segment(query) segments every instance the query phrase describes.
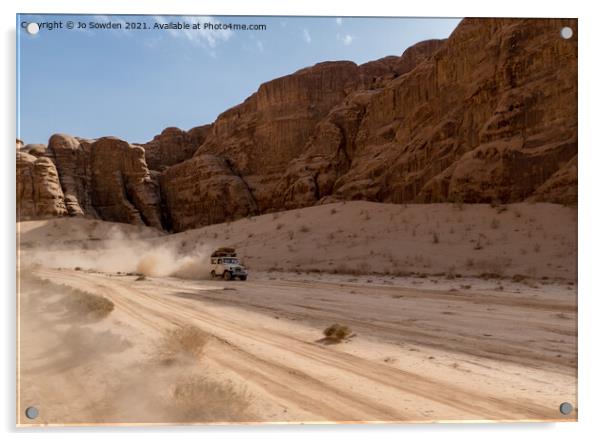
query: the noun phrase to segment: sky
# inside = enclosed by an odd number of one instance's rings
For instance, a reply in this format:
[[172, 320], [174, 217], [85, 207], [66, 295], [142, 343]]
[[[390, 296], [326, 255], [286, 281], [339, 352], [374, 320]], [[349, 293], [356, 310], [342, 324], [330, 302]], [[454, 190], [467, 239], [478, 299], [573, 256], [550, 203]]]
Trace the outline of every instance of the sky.
[[[350, 60], [359, 64], [390, 55], [400, 55], [408, 47], [422, 40], [448, 37], [461, 19], [428, 18], [281, 17], [118, 16], [36, 15], [22, 14], [17, 16], [17, 136], [26, 143], [46, 143], [53, 133], [66, 133], [86, 139], [112, 135], [134, 143], [146, 143], [168, 126], [186, 129], [213, 122], [220, 113], [241, 102], [258, 89], [260, 84], [322, 61]], [[121, 25], [121, 29], [91, 29], [91, 22], [102, 25], [110, 23]], [[154, 25], [187, 24], [190, 29], [159, 29]], [[40, 31], [32, 36], [24, 27], [31, 22], [40, 24]], [[227, 29], [228, 24], [249, 26], [264, 25], [264, 29]], [[61, 22], [62, 28], [49, 26], [54, 22]], [[127, 23], [133, 23], [136, 29], [126, 29]], [[74, 29], [67, 29], [68, 21], [73, 23]]]

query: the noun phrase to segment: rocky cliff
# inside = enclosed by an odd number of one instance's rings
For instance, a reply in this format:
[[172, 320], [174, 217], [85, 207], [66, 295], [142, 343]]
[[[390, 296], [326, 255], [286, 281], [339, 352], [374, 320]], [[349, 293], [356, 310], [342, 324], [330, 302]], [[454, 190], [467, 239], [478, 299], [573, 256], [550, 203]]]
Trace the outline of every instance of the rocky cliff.
[[42, 218], [67, 215], [92, 217], [107, 220], [163, 228], [160, 207], [160, 196], [158, 182], [146, 165], [144, 148], [132, 145], [115, 137], [106, 137], [95, 140], [87, 140], [56, 133], [50, 138], [48, 146], [40, 145], [24, 145], [17, 143], [17, 215], [20, 220]]
[[[447, 40], [429, 40], [410, 47], [400, 56], [391, 56], [361, 65], [346, 61], [321, 63], [266, 83], [242, 103], [222, 113], [213, 124], [184, 131], [170, 127], [145, 145], [132, 145], [112, 137], [89, 141], [58, 134], [51, 138], [48, 147], [18, 145], [18, 208], [22, 216], [85, 215], [116, 221], [145, 224], [176, 231], [255, 214], [340, 200], [361, 199], [394, 203], [415, 202], [507, 202], [534, 200], [576, 204], [577, 198], [577, 20], [550, 19], [464, 19]], [[570, 41], [559, 37], [562, 26], [571, 26], [575, 32]], [[52, 188], [52, 192], [34, 191], [35, 186]], [[60, 182], [53, 178], [53, 165]]]
[[209, 125], [204, 125], [186, 131], [173, 127], [166, 128], [150, 142], [141, 145], [145, 151], [146, 163], [150, 169], [162, 171], [171, 166], [191, 158], [197, 150], [204, 142], [211, 126]]

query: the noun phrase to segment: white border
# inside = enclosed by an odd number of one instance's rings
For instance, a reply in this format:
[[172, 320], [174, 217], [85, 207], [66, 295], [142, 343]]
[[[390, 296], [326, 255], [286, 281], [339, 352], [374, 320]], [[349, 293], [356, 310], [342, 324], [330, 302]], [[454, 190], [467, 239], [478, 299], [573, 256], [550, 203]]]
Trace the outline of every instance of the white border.
[[[273, 0], [186, 1], [120, 0], [91, 0], [77, 2], [64, 0], [23, 0], [8, 2], [1, 2], [1, 15], [3, 44], [2, 77], [3, 100], [1, 121], [3, 138], [2, 153], [3, 198], [1, 267], [4, 286], [1, 295], [3, 300], [2, 377], [3, 382], [1, 404], [2, 428], [11, 439], [18, 432], [30, 438], [60, 439], [84, 436], [105, 441], [107, 436], [119, 440], [134, 436], [154, 441], [168, 437], [223, 439], [243, 437], [247, 439], [324, 439], [341, 438], [349, 441], [377, 436], [384, 439], [404, 439], [420, 437], [425, 439], [506, 440], [511, 437], [543, 437], [547, 440], [594, 439], [602, 430], [596, 423], [600, 418], [600, 347], [602, 303], [602, 285], [596, 276], [602, 263], [600, 259], [602, 223], [599, 206], [601, 184], [597, 179], [602, 163], [600, 133], [597, 129], [600, 125], [602, 97], [600, 93], [600, 15], [594, 6], [595, 2], [562, 1], [528, 2], [524, 0], [506, 0], [499, 2], [459, 0], [450, 1], [404, 2], [369, 0], [363, 2], [316, 0], [304, 0], [295, 3]], [[579, 221], [579, 423], [549, 424], [457, 424], [393, 426], [262, 426], [155, 428], [85, 428], [29, 430], [15, 429], [15, 206], [14, 161], [15, 115], [15, 16], [17, 12], [44, 13], [91, 13], [269, 15], [400, 16], [486, 16], [579, 17], [579, 186], [580, 190]]]

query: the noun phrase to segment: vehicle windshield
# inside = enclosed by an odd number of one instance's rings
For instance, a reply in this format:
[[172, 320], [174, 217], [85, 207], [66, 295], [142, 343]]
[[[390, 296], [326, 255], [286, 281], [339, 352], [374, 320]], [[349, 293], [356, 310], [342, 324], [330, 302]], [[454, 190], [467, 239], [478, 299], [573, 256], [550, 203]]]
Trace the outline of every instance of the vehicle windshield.
[[223, 262], [227, 264], [239, 264], [239, 263], [238, 259], [232, 258], [227, 258], [223, 259]]

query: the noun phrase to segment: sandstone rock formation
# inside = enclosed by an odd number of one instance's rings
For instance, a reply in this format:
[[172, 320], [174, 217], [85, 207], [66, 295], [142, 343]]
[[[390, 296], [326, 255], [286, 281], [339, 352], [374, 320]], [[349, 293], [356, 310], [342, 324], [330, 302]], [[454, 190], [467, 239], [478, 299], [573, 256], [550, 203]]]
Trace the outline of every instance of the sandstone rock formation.
[[16, 188], [17, 220], [37, 219], [51, 217], [62, 216], [67, 213], [64, 198], [57, 171], [51, 159], [43, 157], [37, 158], [25, 152], [17, 152], [16, 165]]
[[[32, 153], [22, 161], [25, 171], [33, 154], [56, 163], [67, 213], [125, 222], [140, 223], [177, 231], [255, 214], [341, 200], [358, 199], [395, 203], [414, 202], [507, 202], [533, 200], [572, 204], [577, 203], [577, 20], [568, 19], [464, 19], [447, 40], [429, 40], [410, 47], [400, 56], [391, 56], [360, 65], [347, 61], [325, 62], [267, 82], [242, 103], [220, 114], [214, 123], [185, 131], [170, 127], [142, 146], [111, 138], [88, 141], [64, 135], [53, 135], [47, 148], [18, 145], [18, 151]], [[563, 26], [573, 27], [574, 37], [566, 41], [558, 35]], [[31, 206], [34, 200], [24, 196], [24, 206]]]
[[146, 162], [149, 169], [154, 170], [162, 171], [171, 166], [191, 158], [199, 147], [203, 144], [211, 126], [209, 125], [203, 125], [192, 129], [188, 131], [184, 131], [178, 128], [170, 127], [165, 129], [151, 141], [142, 145], [145, 151]]
[[307, 148], [305, 157], [298, 159], [289, 167], [282, 191], [285, 206], [299, 206], [318, 202], [321, 198], [364, 199], [388, 202], [435, 202], [448, 201], [485, 202], [495, 201], [506, 202], [524, 200], [577, 153], [577, 41], [558, 38], [558, 30], [567, 24], [576, 29], [576, 20], [509, 20], [466, 19], [462, 22], [448, 40], [432, 55], [406, 74], [392, 80], [379, 90], [353, 93], [321, 122]]
[[106, 137], [91, 141], [76, 138], [66, 135], [57, 134], [50, 138], [49, 149], [55, 160], [65, 198], [66, 207], [69, 215], [87, 215], [105, 220], [147, 225], [162, 229], [158, 183], [153, 180], [145, 162], [143, 148], [112, 137]]
[[161, 177], [161, 189], [167, 215], [166, 222], [166, 227], [171, 230], [180, 231], [194, 227], [200, 224], [206, 225], [238, 218], [257, 213], [257, 207], [252, 195], [244, 180], [234, 174], [227, 160], [213, 155], [204, 154], [196, 156], [190, 160], [169, 168]]

